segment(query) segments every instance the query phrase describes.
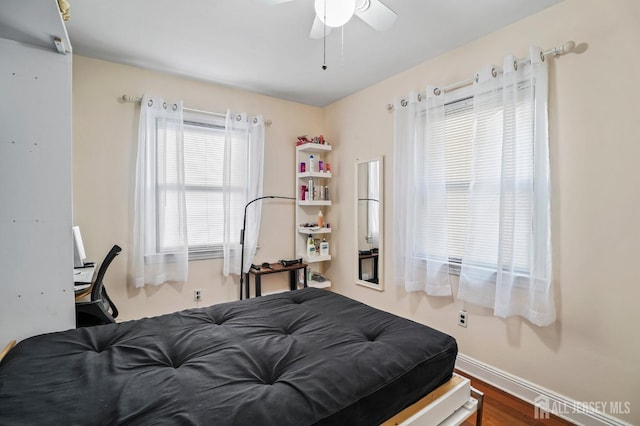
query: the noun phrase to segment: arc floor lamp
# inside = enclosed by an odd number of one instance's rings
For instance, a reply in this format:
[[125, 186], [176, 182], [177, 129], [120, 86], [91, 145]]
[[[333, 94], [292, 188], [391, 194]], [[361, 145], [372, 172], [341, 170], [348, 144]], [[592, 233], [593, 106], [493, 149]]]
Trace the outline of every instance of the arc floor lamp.
[[[245, 234], [247, 214], [247, 208], [255, 202], [265, 199], [276, 199], [295, 200], [295, 197], [276, 196], [270, 195], [268, 196], [262, 196], [254, 199], [250, 201], [246, 204], [244, 208], [244, 212], [243, 223], [240, 235], [241, 250], [240, 271], [240, 279], [239, 298], [242, 299], [243, 297], [244, 271], [244, 260], [245, 238]], [[247, 288], [247, 299], [249, 295], [248, 292], [249, 290]]]

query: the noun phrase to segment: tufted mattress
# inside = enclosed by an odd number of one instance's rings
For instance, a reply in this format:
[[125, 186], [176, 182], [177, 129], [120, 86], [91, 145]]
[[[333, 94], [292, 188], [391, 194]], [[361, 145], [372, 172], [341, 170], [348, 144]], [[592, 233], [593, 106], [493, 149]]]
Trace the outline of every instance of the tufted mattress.
[[312, 288], [178, 312], [172, 314], [122, 323], [41, 335], [21, 341], [0, 364], [0, 425], [109, 425], [124, 424], [139, 425], [162, 424], [197, 425], [300, 425], [321, 424], [378, 425], [448, 380], [452, 374], [457, 348], [453, 338], [436, 330], [373, 308], [337, 294]]

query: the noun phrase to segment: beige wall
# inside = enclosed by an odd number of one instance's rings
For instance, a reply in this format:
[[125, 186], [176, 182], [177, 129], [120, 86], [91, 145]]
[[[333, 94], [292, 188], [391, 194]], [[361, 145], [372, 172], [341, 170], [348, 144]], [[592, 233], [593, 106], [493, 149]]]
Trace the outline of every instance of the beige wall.
[[[101, 260], [114, 243], [119, 245], [125, 250], [112, 264], [105, 279], [111, 296], [120, 310], [122, 319], [130, 319], [170, 312], [198, 305], [193, 300], [193, 290], [200, 287], [203, 291], [202, 306], [238, 299], [238, 277], [223, 278], [221, 260], [190, 261], [188, 282], [183, 285], [174, 284], [138, 289], [125, 285], [127, 260], [131, 245], [132, 190], [135, 176], [135, 162], [139, 105], [117, 102], [122, 94], [140, 96], [145, 93], [161, 96], [167, 99], [183, 99], [186, 107], [223, 113], [228, 107], [235, 111], [246, 111], [249, 115], [262, 114], [274, 123], [266, 129], [264, 195], [295, 196], [293, 176], [295, 156], [295, 136], [303, 134], [320, 134], [323, 113], [320, 109], [243, 91], [160, 73], [75, 55], [73, 59], [73, 103], [74, 223], [80, 225], [87, 254], [90, 259]], [[256, 262], [294, 258], [293, 202], [272, 200], [263, 202], [263, 219]], [[287, 277], [279, 274], [263, 278], [263, 292], [287, 287]]]
[[[187, 107], [223, 112], [227, 107], [252, 114], [261, 113], [274, 122], [267, 132], [265, 193], [294, 195], [294, 143], [295, 135], [324, 133], [334, 143], [332, 197], [335, 203], [327, 219], [338, 230], [332, 237], [333, 260], [328, 272], [335, 291], [447, 332], [457, 339], [462, 353], [579, 401], [632, 401], [632, 414], [618, 416], [640, 425], [640, 347], [635, 316], [640, 295], [640, 275], [635, 268], [640, 257], [640, 189], [640, 122], [638, 110], [640, 67], [637, 44], [640, 39], [640, 3], [636, 0], [567, 0], [557, 6], [416, 67], [322, 109], [310, 107], [237, 90], [78, 56], [74, 56], [74, 221], [81, 226], [89, 255], [99, 260], [115, 242], [129, 250], [131, 198], [138, 107], [116, 102], [122, 93], [138, 96], [145, 92], [184, 100]], [[587, 51], [551, 60], [550, 130], [551, 136], [554, 271], [559, 321], [550, 327], [538, 328], [516, 318], [503, 320], [455, 300], [408, 293], [392, 284], [391, 257], [387, 254], [384, 263], [384, 293], [355, 285], [353, 187], [355, 158], [385, 156], [385, 249], [391, 248], [393, 216], [391, 203], [393, 183], [392, 165], [393, 115], [385, 109], [394, 98], [429, 84], [447, 84], [469, 78], [475, 70], [488, 63], [500, 63], [507, 52], [523, 57], [531, 43], [547, 49], [570, 39], [589, 45]], [[192, 289], [204, 289], [203, 305], [237, 299], [237, 278], [224, 280], [220, 260], [191, 262], [189, 283], [136, 290], [124, 285], [127, 259], [124, 253], [114, 263], [105, 281], [124, 318], [136, 318], [194, 306]], [[285, 204], [264, 208], [258, 260], [273, 260], [293, 255], [293, 207]], [[457, 310], [464, 308], [470, 312], [469, 328], [457, 327]]]
[[[637, 44], [640, 40], [640, 3], [636, 0], [567, 0], [557, 6], [391, 78], [325, 108], [325, 134], [338, 141], [336, 167], [342, 171], [337, 181], [344, 199], [353, 193], [353, 162], [356, 157], [385, 155], [385, 202], [385, 289], [383, 293], [353, 285], [354, 263], [348, 260], [348, 253], [355, 253], [354, 237], [345, 231], [333, 237], [342, 254], [332, 266], [335, 291], [437, 328], [456, 337], [462, 353], [579, 401], [632, 401], [632, 414], [619, 416], [640, 425], [640, 339], [635, 316], [640, 296], [640, 225], [638, 213], [640, 209], [640, 111], [638, 107], [640, 66]], [[505, 53], [525, 57], [529, 45], [551, 48], [571, 39], [589, 46], [583, 54], [573, 54], [551, 60], [550, 115], [554, 279], [557, 291], [558, 322], [542, 329], [516, 318], [504, 320], [450, 298], [427, 297], [421, 293], [408, 293], [393, 285], [391, 265], [393, 171], [392, 166], [393, 115], [384, 108], [395, 99], [429, 84], [448, 84], [472, 77], [475, 70], [489, 63], [501, 64]], [[342, 202], [337, 223], [341, 230], [354, 229], [351, 204]], [[457, 326], [457, 310], [464, 308], [471, 312], [467, 329]]]

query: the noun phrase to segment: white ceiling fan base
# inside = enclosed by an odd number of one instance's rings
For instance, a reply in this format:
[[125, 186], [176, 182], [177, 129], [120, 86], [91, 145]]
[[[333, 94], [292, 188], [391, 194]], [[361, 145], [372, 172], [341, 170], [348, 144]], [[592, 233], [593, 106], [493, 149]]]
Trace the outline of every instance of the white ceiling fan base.
[[[397, 18], [397, 14], [387, 6], [379, 0], [353, 0], [355, 5], [355, 15], [357, 16], [374, 29], [378, 31], [385, 31], [392, 27]], [[309, 36], [311, 39], [320, 39], [331, 32], [332, 27], [327, 25], [325, 30], [325, 25], [316, 14]], [[261, 0], [269, 4], [279, 4], [289, 2], [294, 0]]]

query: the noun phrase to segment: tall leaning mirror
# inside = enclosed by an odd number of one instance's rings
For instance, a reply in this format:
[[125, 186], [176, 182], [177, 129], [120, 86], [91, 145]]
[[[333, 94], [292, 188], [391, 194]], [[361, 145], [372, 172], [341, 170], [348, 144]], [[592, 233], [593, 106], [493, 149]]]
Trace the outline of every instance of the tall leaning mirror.
[[357, 284], [381, 291], [383, 290], [382, 270], [383, 258], [383, 156], [367, 160], [356, 159], [355, 164], [355, 228], [355, 244], [356, 250], [354, 254], [356, 267], [356, 275], [355, 280]]

